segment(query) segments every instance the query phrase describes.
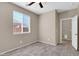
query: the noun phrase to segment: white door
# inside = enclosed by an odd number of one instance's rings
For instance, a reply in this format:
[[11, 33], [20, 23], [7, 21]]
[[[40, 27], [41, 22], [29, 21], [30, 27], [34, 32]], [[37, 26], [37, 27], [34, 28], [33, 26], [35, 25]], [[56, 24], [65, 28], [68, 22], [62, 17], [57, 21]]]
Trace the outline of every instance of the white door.
[[72, 45], [77, 51], [77, 22], [78, 16], [76, 16], [72, 18]]

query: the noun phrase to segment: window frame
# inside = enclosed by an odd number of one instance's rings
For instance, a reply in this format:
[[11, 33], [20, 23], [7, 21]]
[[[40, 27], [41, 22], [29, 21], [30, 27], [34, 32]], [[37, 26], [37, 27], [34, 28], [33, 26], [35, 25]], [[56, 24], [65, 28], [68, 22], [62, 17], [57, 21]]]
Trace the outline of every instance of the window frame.
[[[13, 20], [14, 20], [13, 16], [14, 18], [14, 12], [17, 12], [29, 17], [28, 21], [29, 19], [29, 26], [28, 27], [29, 31], [27, 32], [22, 32], [24, 31], [20, 32], [13, 32], [14, 35], [20, 34], [24, 34], [31, 33], [31, 25], [30, 27], [31, 23], [31, 19], [29, 15], [27, 15], [24, 13], [14, 10], [13, 9], [12, 16], [12, 20], [13, 18], [12, 23], [13, 23], [12, 26], [14, 24]], [[23, 29], [23, 24], [22, 25], [22, 31]], [[23, 18], [22, 21], [23, 22]], [[11, 27], [13, 28], [13, 26]], [[12, 29], [12, 30], [13, 30], [14, 29]]]

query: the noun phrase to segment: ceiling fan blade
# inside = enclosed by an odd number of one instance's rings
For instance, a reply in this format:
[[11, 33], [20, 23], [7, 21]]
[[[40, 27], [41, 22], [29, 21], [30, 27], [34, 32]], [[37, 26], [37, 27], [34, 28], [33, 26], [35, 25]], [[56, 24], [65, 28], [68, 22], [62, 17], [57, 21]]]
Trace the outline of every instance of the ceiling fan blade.
[[28, 4], [28, 6], [30, 6], [36, 2], [30, 2], [32, 3]]
[[39, 4], [42, 9], [43, 7], [43, 6], [41, 2]]

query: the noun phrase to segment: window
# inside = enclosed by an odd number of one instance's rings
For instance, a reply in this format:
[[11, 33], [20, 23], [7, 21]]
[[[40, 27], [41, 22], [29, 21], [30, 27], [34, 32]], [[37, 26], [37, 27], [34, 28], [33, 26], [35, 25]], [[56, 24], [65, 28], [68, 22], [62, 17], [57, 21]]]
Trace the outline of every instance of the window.
[[30, 16], [24, 14], [16, 11], [13, 11], [13, 32], [14, 34], [25, 33], [29, 33], [30, 31]]

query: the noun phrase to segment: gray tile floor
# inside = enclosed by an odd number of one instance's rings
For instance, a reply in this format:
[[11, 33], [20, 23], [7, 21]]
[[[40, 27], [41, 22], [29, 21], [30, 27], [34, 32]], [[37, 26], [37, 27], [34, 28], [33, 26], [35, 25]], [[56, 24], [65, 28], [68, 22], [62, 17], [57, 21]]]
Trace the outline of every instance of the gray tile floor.
[[79, 54], [79, 52], [74, 49], [71, 45], [71, 42], [65, 41], [62, 45], [54, 46], [42, 43], [35, 43], [25, 47], [18, 49], [17, 50], [6, 53], [3, 55], [1, 56], [78, 56]]

